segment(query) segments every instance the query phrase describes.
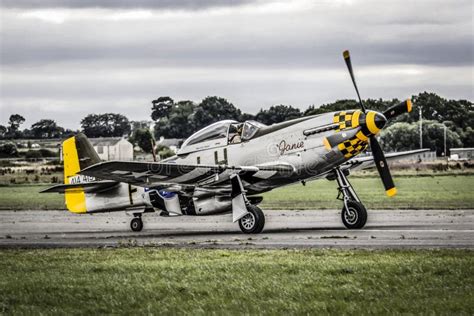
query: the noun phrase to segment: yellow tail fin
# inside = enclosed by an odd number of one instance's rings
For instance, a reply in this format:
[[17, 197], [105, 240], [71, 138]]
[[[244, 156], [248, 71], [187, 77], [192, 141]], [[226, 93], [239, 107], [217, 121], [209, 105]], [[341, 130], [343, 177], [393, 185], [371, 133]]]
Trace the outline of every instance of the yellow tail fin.
[[[67, 139], [63, 142], [62, 147], [64, 170], [64, 183], [67, 184], [84, 182], [85, 177], [77, 174], [81, 169], [100, 162], [100, 159], [85, 135], [79, 134]], [[87, 211], [86, 204], [86, 197], [84, 189], [72, 188], [70, 189], [66, 189], [65, 194], [65, 202], [68, 210], [74, 213], [84, 213]]]
[[[67, 184], [72, 183], [72, 179], [80, 170], [80, 166], [75, 137], [71, 137], [63, 142], [62, 146], [64, 167], [64, 183]], [[74, 213], [85, 213], [86, 211], [85, 194], [83, 189], [67, 189], [65, 193], [65, 200], [66, 206], [68, 210]]]

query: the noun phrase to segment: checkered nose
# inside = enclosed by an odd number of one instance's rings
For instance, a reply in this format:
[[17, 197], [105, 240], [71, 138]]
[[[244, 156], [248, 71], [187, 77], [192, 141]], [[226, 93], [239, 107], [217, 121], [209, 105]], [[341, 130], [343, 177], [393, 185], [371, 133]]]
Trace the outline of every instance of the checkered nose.
[[352, 157], [367, 149], [370, 138], [379, 133], [381, 129], [385, 126], [387, 120], [384, 114], [374, 111], [368, 111], [364, 113], [358, 110], [353, 111], [345, 111], [334, 113], [333, 123], [338, 124], [335, 134], [323, 138], [323, 143], [327, 150], [331, 150], [336, 147], [346, 158]]

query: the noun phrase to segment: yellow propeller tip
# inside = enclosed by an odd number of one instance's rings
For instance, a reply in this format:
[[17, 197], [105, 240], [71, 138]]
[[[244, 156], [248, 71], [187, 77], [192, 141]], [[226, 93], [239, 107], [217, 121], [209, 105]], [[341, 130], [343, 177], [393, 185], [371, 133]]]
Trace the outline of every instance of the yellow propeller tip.
[[407, 102], [407, 111], [410, 112], [412, 111], [412, 103], [410, 99], [407, 99], [406, 104]]
[[394, 187], [388, 190], [386, 190], [386, 192], [387, 196], [392, 197], [396, 195], [397, 193], [397, 189]]
[[343, 57], [346, 59], [350, 57], [349, 50], [345, 50], [343, 53]]
[[325, 136], [323, 139], [323, 143], [326, 149], [329, 151], [331, 150], [331, 147], [327, 138]]

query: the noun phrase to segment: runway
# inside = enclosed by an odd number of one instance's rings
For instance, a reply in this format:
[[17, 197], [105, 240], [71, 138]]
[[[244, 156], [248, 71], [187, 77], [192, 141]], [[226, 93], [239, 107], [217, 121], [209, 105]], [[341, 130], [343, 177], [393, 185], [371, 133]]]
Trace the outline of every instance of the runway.
[[129, 222], [132, 217], [122, 212], [88, 215], [78, 215], [63, 211], [0, 211], [0, 248], [32, 248], [144, 246], [194, 248], [227, 248], [231, 249], [250, 248], [344, 248], [348, 249], [413, 248], [474, 248], [474, 210], [369, 210], [369, 217], [366, 227], [360, 230], [346, 230], [341, 222], [339, 210], [291, 210], [285, 211], [265, 210], [266, 224], [263, 233], [255, 235], [246, 235], [241, 233], [237, 223], [231, 223], [231, 215], [192, 217], [160, 217], [156, 213], [144, 215], [144, 231], [137, 233], [130, 231]]

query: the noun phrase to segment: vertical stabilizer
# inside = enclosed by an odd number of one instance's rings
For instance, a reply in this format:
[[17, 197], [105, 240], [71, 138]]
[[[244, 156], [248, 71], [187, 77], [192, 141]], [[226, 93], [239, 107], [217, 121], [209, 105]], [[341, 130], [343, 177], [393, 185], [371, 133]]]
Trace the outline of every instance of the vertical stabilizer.
[[[93, 147], [84, 134], [80, 133], [77, 135], [67, 139], [62, 143], [62, 148], [64, 167], [64, 183], [67, 184], [89, 182], [94, 179], [77, 174], [80, 170], [97, 163], [101, 161], [99, 158]], [[68, 210], [74, 213], [86, 213], [86, 198], [84, 190], [81, 188], [75, 188], [73, 189], [66, 189], [65, 196], [65, 202]]]

